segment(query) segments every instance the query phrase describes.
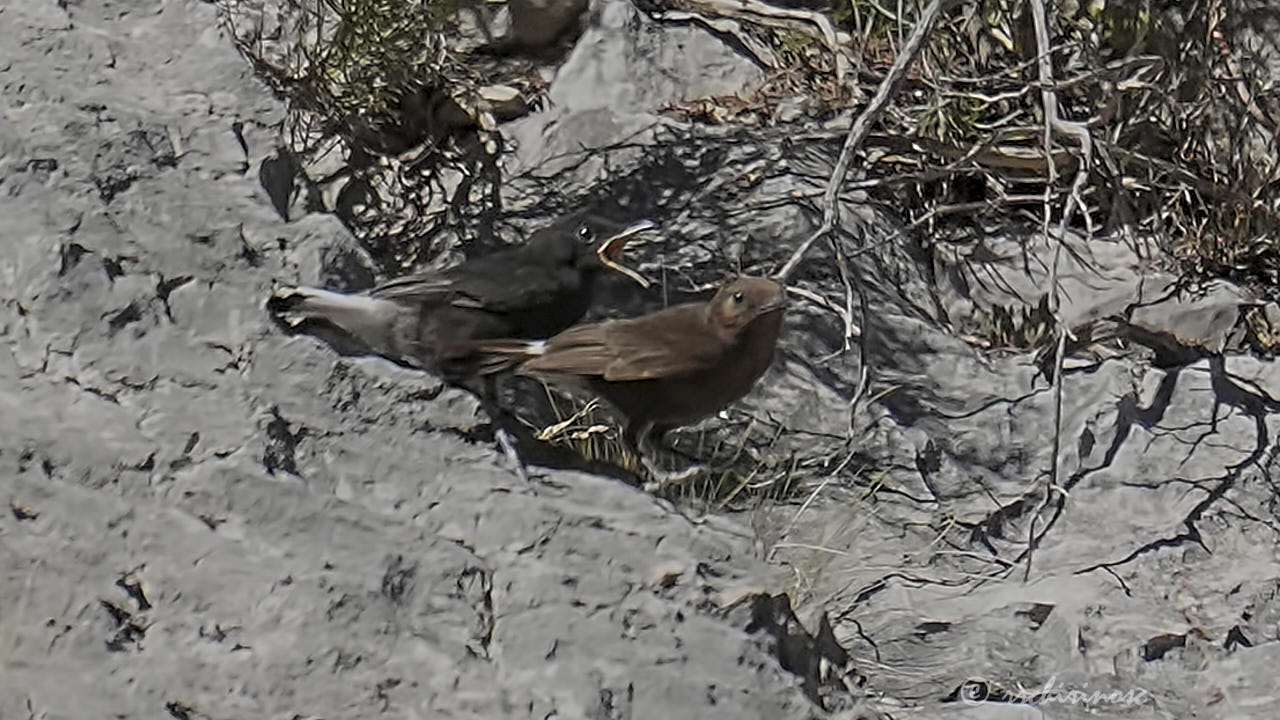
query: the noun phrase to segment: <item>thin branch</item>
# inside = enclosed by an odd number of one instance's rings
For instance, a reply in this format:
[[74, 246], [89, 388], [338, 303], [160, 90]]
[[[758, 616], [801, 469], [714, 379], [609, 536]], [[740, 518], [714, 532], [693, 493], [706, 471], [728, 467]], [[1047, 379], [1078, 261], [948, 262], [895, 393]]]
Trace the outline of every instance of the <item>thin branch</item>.
[[759, 0], [694, 0], [689, 4], [695, 8], [704, 10], [709, 14], [720, 17], [739, 18], [758, 24], [792, 29], [819, 38], [832, 54], [837, 82], [843, 84], [845, 75], [845, 67], [848, 61], [841, 49], [835, 27], [827, 16], [820, 12], [774, 6]]
[[847, 175], [853, 156], [866, 138], [872, 126], [884, 111], [924, 46], [924, 41], [934, 26], [944, 6], [953, 0], [934, 0], [923, 12], [912, 33], [867, 106], [852, 124], [845, 138], [836, 166], [828, 181], [823, 201], [823, 220], [821, 226], [795, 250], [784, 266], [774, 275], [781, 283], [786, 281], [812, 246], [835, 228], [839, 221], [838, 195]]
[[1057, 95], [1053, 79], [1047, 18], [1043, 0], [1029, 0], [1036, 32], [1038, 56], [1038, 74], [1044, 118], [1044, 152], [1048, 163], [1049, 177], [1045, 187], [1042, 221], [1042, 234], [1049, 241], [1050, 205], [1053, 187], [1057, 180], [1057, 169], [1052, 150], [1053, 132], [1074, 138], [1080, 147], [1081, 157], [1061, 219], [1051, 272], [1049, 308], [1057, 326], [1057, 337], [1053, 383], [1054, 411], [1054, 426], [1048, 482], [1042, 506], [1034, 513], [1030, 524], [1024, 581], [1029, 579], [1033, 554], [1037, 543], [1036, 520], [1052, 498], [1054, 489], [1060, 487], [1058, 480], [1061, 449], [1063, 392], [1063, 361], [1068, 330], [1061, 316], [1058, 274], [1061, 252], [1066, 242], [1066, 231], [1073, 210], [1078, 207], [1083, 211], [1088, 232], [1092, 236], [1091, 222], [1080, 192], [1088, 176], [1092, 155], [1092, 139], [1088, 128], [1082, 123], [1068, 121], [1059, 116]]

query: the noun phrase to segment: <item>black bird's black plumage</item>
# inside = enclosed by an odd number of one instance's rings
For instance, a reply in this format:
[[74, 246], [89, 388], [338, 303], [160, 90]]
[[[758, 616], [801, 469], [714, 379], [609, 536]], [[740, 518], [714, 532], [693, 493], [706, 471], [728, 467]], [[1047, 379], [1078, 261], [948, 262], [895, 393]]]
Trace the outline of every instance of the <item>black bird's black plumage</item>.
[[626, 241], [637, 233], [654, 227], [652, 223], [642, 221], [600, 241], [586, 224], [570, 230], [560, 226], [536, 234], [524, 245], [479, 257], [445, 271], [414, 274], [392, 279], [363, 293], [347, 294], [307, 287], [280, 288], [268, 302], [268, 309], [287, 326], [299, 329], [316, 322], [338, 330], [361, 349], [411, 367], [424, 369], [454, 379], [469, 372], [465, 359], [470, 341], [488, 338], [540, 338], [554, 335], [576, 322], [590, 308], [598, 277], [605, 271], [616, 271], [646, 285], [644, 278], [617, 262]]

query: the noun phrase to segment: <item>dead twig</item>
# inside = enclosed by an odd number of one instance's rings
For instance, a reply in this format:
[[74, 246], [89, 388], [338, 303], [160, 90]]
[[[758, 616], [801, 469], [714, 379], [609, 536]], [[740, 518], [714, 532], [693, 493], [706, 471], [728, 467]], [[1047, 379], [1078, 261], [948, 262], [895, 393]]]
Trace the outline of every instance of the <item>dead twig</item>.
[[841, 51], [836, 31], [830, 19], [820, 12], [772, 6], [759, 0], [693, 0], [690, 4], [704, 9], [710, 14], [722, 17], [737, 17], [749, 22], [797, 30], [820, 39], [833, 56], [837, 83], [843, 84], [847, 59]]
[[1049, 240], [1052, 191], [1057, 179], [1057, 170], [1052, 151], [1053, 133], [1058, 133], [1072, 138], [1079, 144], [1081, 157], [1061, 219], [1050, 277], [1049, 309], [1057, 327], [1057, 343], [1053, 378], [1054, 426], [1048, 481], [1041, 505], [1031, 517], [1024, 580], [1029, 579], [1036, 541], [1036, 520], [1054, 496], [1054, 490], [1061, 487], [1058, 480], [1062, 427], [1063, 361], [1068, 330], [1061, 316], [1058, 274], [1061, 252], [1066, 242], [1066, 232], [1073, 210], [1078, 207], [1083, 211], [1088, 235], [1092, 236], [1092, 224], [1082, 198], [1082, 189], [1087, 179], [1092, 157], [1092, 140], [1089, 130], [1084, 124], [1063, 119], [1058, 112], [1058, 101], [1052, 74], [1047, 16], [1043, 0], [1029, 0], [1037, 38], [1038, 69], [1044, 118], [1044, 150], [1048, 166], [1049, 178], [1045, 186], [1042, 219], [1042, 235]]
[[[784, 266], [775, 274], [775, 278], [784, 284], [814, 243], [825, 237], [829, 237], [838, 262], [842, 281], [845, 287], [846, 310], [842, 314], [846, 321], [845, 346], [847, 350], [852, 336], [852, 301], [855, 284], [861, 285], [856, 272], [850, 272], [843, 250], [831, 235], [840, 223], [839, 193], [847, 175], [853, 156], [865, 140], [872, 126], [885, 110], [924, 47], [924, 43], [938, 19], [947, 0], [934, 0], [922, 13], [910, 36], [866, 107], [850, 126], [834, 169], [828, 180], [823, 199], [823, 219], [819, 228], [795, 250]], [[868, 357], [864, 341], [860, 345], [860, 369], [859, 382], [850, 403], [850, 424], [856, 415], [857, 408], [869, 384]], [[861, 313], [861, 332], [866, 332], [869, 314], [865, 290], [859, 286], [857, 290]]]
[[871, 126], [879, 119], [905, 78], [908, 71], [922, 50], [925, 41], [943, 9], [951, 0], [934, 0], [923, 12], [911, 35], [865, 109], [852, 124], [846, 136], [836, 165], [828, 181], [823, 200], [823, 221], [819, 228], [797, 248], [774, 277], [784, 283], [814, 244], [832, 232], [839, 220], [838, 195], [846, 177], [854, 154], [869, 134]]

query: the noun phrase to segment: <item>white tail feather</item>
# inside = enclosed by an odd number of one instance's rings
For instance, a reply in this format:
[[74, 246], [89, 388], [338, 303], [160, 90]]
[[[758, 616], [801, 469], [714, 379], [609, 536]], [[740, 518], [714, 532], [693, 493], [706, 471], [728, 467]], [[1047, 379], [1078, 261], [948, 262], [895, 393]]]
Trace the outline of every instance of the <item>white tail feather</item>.
[[296, 287], [277, 290], [273, 297], [284, 306], [279, 314], [290, 326], [295, 326], [309, 319], [316, 318], [323, 319], [350, 331], [380, 320], [379, 316], [388, 310], [386, 302], [363, 295], [349, 295], [311, 287]]
[[471, 358], [475, 372], [480, 375], [489, 375], [508, 370], [531, 358], [545, 354], [547, 346], [547, 340], [527, 340], [500, 339], [487, 341], [478, 341], [471, 346], [472, 352]]

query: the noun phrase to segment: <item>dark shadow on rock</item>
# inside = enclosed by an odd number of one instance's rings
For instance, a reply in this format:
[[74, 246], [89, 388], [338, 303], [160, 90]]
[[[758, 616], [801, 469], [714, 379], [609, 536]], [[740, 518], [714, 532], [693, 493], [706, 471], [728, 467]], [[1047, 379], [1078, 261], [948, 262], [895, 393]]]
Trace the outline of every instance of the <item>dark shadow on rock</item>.
[[730, 610], [731, 615], [744, 609], [749, 615], [744, 621], [744, 630], [750, 634], [764, 633], [774, 641], [770, 650], [783, 668], [800, 679], [805, 694], [817, 705], [827, 711], [837, 711], [849, 709], [855, 700], [854, 690], [865, 682], [852, 667], [852, 658], [835, 638], [828, 616], [823, 611], [817, 632], [811, 634], [796, 617], [787, 593], [772, 594], [762, 593], [743, 599]]
[[276, 152], [262, 161], [259, 168], [259, 183], [268, 196], [278, 215], [286, 222], [290, 221], [290, 208], [295, 198], [298, 187], [297, 181], [303, 170], [294, 153], [285, 148], [278, 148]]
[[287, 335], [305, 335], [310, 336], [326, 344], [335, 352], [344, 357], [362, 357], [374, 354], [369, 347], [351, 335], [330, 323], [320, 319], [308, 319], [296, 324], [290, 324], [281, 318], [281, 313], [287, 310], [287, 300], [274, 296], [267, 301], [266, 308], [274, 324]]

